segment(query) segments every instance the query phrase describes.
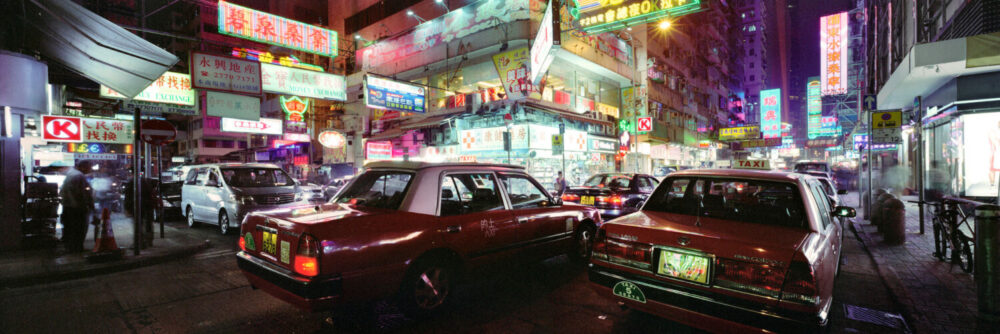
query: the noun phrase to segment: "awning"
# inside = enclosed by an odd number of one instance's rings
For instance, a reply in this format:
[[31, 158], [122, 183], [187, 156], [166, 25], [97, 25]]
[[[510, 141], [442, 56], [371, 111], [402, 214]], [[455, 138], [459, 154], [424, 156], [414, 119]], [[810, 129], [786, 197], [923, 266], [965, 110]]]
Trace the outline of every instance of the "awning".
[[411, 130], [429, 128], [436, 127], [446, 122], [455, 117], [463, 112], [455, 112], [451, 113], [438, 115], [433, 115], [418, 119], [415, 119], [409, 122], [404, 122], [400, 127], [401, 129], [406, 130]]
[[526, 107], [537, 109], [547, 112], [556, 114], [564, 118], [572, 120], [590, 123], [594, 124], [610, 126], [614, 126], [614, 124], [610, 122], [595, 119], [586, 117], [580, 114], [573, 113], [560, 110], [550, 107], [534, 101], [527, 101], [522, 104]]
[[111, 22], [68, 0], [31, 0], [24, 2], [29, 20], [25, 17], [25, 23], [36, 35], [27, 39], [29, 44], [43, 55], [60, 63], [73, 70], [130, 98], [138, 94], [180, 60], [177, 57]]

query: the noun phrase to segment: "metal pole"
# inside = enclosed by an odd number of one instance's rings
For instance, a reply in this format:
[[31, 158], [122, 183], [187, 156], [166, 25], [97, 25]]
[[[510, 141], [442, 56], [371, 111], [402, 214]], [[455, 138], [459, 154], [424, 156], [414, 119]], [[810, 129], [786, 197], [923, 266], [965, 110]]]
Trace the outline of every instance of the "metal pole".
[[922, 236], [925, 232], [925, 224], [924, 220], [925, 210], [923, 202], [926, 200], [925, 189], [925, 168], [924, 145], [922, 133], [923, 132], [922, 125], [922, 102], [921, 107], [915, 110], [917, 121], [917, 155], [918, 155], [916, 160], [918, 163], [917, 169], [919, 206], [919, 232]]
[[[868, 111], [866, 115], [868, 123], [868, 140], [866, 144], [867, 148], [867, 183], [868, 189], [866, 199], [867, 207], [866, 211], [870, 211], [872, 207], [873, 186], [872, 181], [872, 170], [874, 166], [874, 162], [872, 156], [872, 148], [874, 139], [873, 132], [872, 111]], [[867, 215], [871, 218], [871, 214]]]
[[158, 145], [157, 148], [157, 167], [159, 183], [160, 187], [159, 188], [158, 196], [161, 206], [161, 210], [157, 216], [159, 221], [160, 227], [160, 231], [161, 239], [165, 238], [164, 231], [164, 210], [162, 209], [163, 197], [163, 191], [162, 168], [163, 164], [162, 163], [162, 146]]
[[133, 165], [133, 226], [134, 224], [133, 237], [134, 247], [133, 254], [136, 256], [140, 255], [140, 251], [142, 230], [141, 226], [142, 208], [141, 202], [139, 199], [141, 196], [141, 163], [142, 165], [141, 152], [142, 145], [141, 138], [141, 109], [136, 108], [134, 112], [133, 123], [133, 128], [135, 133], [134, 140]]

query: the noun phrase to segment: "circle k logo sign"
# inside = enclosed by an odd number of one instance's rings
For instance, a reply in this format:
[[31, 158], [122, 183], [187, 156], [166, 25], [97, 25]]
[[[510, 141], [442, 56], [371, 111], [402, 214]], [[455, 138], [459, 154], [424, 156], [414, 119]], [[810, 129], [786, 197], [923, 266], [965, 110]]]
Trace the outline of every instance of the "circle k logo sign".
[[82, 142], [82, 118], [65, 116], [54, 116], [42, 115], [43, 139], [49, 141], [78, 142]]

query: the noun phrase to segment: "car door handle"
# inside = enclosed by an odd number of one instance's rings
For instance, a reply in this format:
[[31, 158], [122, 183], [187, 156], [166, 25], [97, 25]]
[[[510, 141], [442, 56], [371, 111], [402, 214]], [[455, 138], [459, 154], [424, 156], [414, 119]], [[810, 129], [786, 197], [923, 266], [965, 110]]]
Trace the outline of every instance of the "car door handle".
[[454, 225], [452, 226], [447, 226], [444, 231], [444, 232], [451, 233], [459, 233], [462, 229], [463, 228], [459, 225]]
[[520, 224], [528, 223], [531, 219], [532, 218], [526, 217], [521, 217], [517, 218], [517, 223]]

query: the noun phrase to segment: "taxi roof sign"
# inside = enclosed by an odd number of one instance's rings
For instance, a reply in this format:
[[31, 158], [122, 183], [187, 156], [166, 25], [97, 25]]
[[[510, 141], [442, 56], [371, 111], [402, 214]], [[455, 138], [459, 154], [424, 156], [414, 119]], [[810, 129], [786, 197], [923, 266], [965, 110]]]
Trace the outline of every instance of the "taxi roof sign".
[[735, 169], [746, 169], [767, 170], [771, 170], [770, 164], [770, 160], [733, 160], [731, 166]]

